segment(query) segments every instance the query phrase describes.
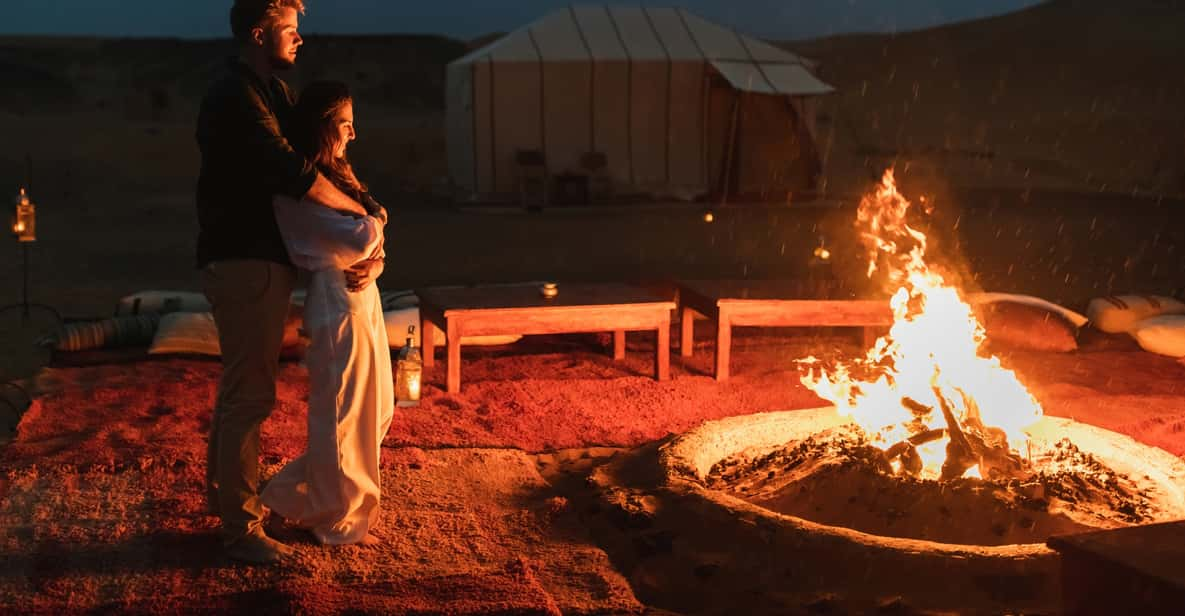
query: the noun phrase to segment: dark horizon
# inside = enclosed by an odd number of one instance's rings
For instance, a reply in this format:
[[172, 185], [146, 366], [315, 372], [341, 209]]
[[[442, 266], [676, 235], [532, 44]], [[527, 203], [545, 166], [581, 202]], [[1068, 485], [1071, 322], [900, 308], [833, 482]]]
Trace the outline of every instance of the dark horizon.
[[[833, 3], [822, 7], [808, 0], [758, 0], [740, 8], [719, 0], [689, 0], [665, 3], [640, 3], [647, 6], [678, 6], [750, 34], [776, 40], [800, 40], [841, 34], [902, 32], [997, 15], [1038, 4], [1040, 0], [925, 0], [870, 3]], [[123, 0], [117, 10], [85, 0], [8, 0], [13, 3], [0, 30], [2, 36], [82, 38], [129, 38], [206, 40], [230, 38], [227, 17], [230, 0], [215, 3], [206, 1], [168, 7], [154, 0]], [[306, 1], [307, 13], [302, 22], [302, 32], [311, 35], [436, 35], [465, 40], [518, 28], [556, 9], [573, 4], [556, 0], [523, 0], [510, 7], [494, 7], [466, 0], [440, 0], [426, 5], [378, 0], [334, 0], [332, 6], [322, 6], [323, 0]]]

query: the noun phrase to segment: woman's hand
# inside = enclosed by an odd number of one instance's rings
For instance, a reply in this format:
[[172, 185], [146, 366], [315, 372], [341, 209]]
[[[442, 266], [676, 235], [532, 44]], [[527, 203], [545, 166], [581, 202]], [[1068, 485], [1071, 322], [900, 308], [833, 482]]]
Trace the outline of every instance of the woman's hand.
[[344, 271], [347, 289], [352, 292], [359, 292], [364, 290], [372, 284], [383, 273], [385, 265], [385, 259], [380, 257], [362, 261]]
[[362, 198], [362, 202], [366, 209], [369, 215], [373, 216], [381, 222], [384, 227], [388, 222], [388, 213], [385, 207], [384, 207], [368, 193], [365, 193]]

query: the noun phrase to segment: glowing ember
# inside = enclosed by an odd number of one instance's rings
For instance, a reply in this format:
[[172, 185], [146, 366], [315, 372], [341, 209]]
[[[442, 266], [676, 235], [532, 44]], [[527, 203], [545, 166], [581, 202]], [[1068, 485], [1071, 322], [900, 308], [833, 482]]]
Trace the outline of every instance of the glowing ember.
[[850, 367], [841, 363], [828, 370], [812, 357], [800, 361], [812, 367], [801, 381], [818, 395], [834, 404], [841, 414], [850, 416], [891, 459], [895, 470], [928, 477], [992, 476], [1020, 476], [1026, 474], [1027, 461], [1015, 451], [1025, 451], [1028, 439], [1023, 430], [1043, 416], [1041, 406], [1010, 371], [1002, 368], [997, 357], [978, 354], [985, 332], [958, 290], [946, 282], [940, 272], [926, 264], [926, 236], [905, 222], [911, 203], [897, 191], [893, 171], [888, 169], [879, 188], [861, 200], [856, 223], [869, 255], [868, 276], [883, 275], [895, 291], [890, 299], [895, 321], [887, 336], [879, 339], [863, 358]]

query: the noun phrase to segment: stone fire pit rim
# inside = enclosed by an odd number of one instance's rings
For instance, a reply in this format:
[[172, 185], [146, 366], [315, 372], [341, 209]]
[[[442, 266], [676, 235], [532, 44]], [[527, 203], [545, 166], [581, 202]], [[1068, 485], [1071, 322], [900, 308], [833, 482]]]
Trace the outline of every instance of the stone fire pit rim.
[[[697, 428], [676, 437], [660, 448], [658, 460], [665, 487], [677, 493], [694, 494], [710, 505], [726, 510], [729, 514], [758, 519], [796, 533], [808, 533], [878, 549], [933, 553], [952, 557], [1021, 558], [1032, 557], [1051, 558], [1055, 553], [1042, 543], [983, 546], [947, 543], [925, 540], [875, 535], [848, 528], [827, 525], [769, 510], [725, 493], [707, 488], [704, 481], [712, 466], [721, 459], [745, 450], [772, 450], [787, 442], [787, 436], [802, 438], [819, 431], [849, 423], [833, 406], [801, 410], [777, 411], [732, 417], [706, 422]], [[1155, 463], [1177, 486], [1185, 486], [1185, 463], [1166, 452], [1139, 444], [1129, 437], [1065, 419], [1046, 416], [1042, 421], [1040, 430], [1059, 431], [1073, 424], [1130, 440], [1133, 445], [1163, 454]]]

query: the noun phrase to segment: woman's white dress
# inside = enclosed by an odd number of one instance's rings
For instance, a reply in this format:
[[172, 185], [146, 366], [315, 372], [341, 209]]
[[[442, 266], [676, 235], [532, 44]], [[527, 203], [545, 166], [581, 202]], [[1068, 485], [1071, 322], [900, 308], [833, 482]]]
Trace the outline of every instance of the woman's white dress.
[[373, 217], [357, 218], [343, 215], [317, 204], [276, 197], [274, 204], [280, 231], [295, 266], [312, 271], [304, 311], [304, 327], [311, 341], [305, 360], [309, 370], [308, 445], [305, 454], [291, 461], [269, 482], [260, 497], [267, 507], [310, 531], [324, 544], [347, 544], [361, 541], [377, 520], [380, 497], [379, 449], [393, 419], [394, 403], [391, 362], [379, 293], [374, 283], [361, 292], [348, 292], [343, 271], [360, 261], [380, 255], [383, 248], [383, 223]]

